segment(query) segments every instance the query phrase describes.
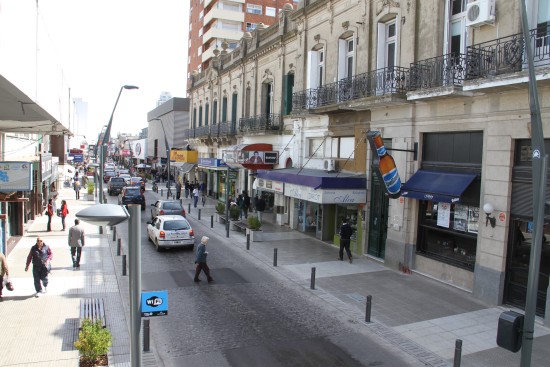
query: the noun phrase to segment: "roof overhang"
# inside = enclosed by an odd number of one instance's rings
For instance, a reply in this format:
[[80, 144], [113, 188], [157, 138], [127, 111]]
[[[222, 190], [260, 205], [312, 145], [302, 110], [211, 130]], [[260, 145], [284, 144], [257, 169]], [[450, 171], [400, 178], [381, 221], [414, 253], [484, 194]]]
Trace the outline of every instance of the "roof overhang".
[[0, 74], [0, 131], [7, 133], [11, 132], [16, 133], [22, 133], [50, 135], [66, 135], [73, 136], [69, 129], [64, 126], [45, 110], [18, 88], [4, 77]]

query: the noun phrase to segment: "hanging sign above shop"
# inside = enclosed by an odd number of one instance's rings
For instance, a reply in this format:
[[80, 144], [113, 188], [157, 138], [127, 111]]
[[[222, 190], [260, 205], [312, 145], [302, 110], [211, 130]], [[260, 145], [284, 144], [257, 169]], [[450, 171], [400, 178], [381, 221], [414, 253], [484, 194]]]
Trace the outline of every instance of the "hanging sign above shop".
[[274, 164], [278, 164], [278, 152], [271, 149], [273, 149], [271, 144], [243, 144], [232, 146], [223, 151], [223, 161], [229, 166], [233, 168], [246, 168], [252, 170], [259, 170], [272, 169]]

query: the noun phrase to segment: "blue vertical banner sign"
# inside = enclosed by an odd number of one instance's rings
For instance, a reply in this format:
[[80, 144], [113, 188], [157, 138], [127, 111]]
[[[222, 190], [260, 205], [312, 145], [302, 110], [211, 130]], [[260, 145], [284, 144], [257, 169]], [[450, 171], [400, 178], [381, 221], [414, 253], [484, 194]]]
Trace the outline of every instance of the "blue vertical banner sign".
[[150, 292], [142, 292], [141, 297], [141, 317], [164, 316], [168, 314], [168, 291], [152, 291]]

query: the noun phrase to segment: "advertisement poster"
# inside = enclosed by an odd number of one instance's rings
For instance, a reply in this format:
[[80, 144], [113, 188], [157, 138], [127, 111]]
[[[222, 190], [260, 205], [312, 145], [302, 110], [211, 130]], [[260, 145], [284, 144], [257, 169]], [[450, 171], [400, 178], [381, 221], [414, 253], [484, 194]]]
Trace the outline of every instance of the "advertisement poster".
[[450, 213], [451, 205], [450, 203], [440, 202], [438, 205], [438, 210], [437, 225], [442, 227], [449, 228], [450, 220]]
[[479, 208], [473, 207], [469, 207], [468, 216], [468, 232], [473, 233], [478, 233], [479, 212]]
[[0, 163], [0, 192], [27, 191], [32, 191], [32, 162], [11, 162], [5, 161]]
[[454, 208], [454, 215], [453, 228], [454, 230], [466, 232], [468, 224], [468, 207], [469, 206], [456, 204]]

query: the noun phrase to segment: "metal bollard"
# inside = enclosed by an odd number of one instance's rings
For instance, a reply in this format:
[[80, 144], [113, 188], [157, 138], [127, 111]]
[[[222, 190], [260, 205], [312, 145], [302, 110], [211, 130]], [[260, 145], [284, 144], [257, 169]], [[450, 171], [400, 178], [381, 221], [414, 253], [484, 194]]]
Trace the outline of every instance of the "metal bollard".
[[103, 234], [103, 226], [99, 226], [99, 234]]
[[372, 301], [372, 297], [371, 295], [367, 295], [366, 305], [365, 320], [368, 323], [372, 322], [371, 321], [371, 315]]
[[311, 269], [311, 280], [310, 289], [315, 289], [315, 277], [316, 269], [317, 268], [313, 267]]
[[121, 255], [121, 251], [122, 247], [121, 239], [120, 237], [117, 241], [117, 256], [120, 256]]
[[163, 195], [163, 189], [161, 189], [160, 194], [161, 198]]
[[144, 319], [143, 322], [143, 351], [145, 352], [149, 352], [150, 350], [150, 320], [148, 319]]
[[183, 206], [182, 200], [184, 200], [180, 198], [179, 201], [181, 206], [182, 205]]
[[122, 275], [125, 276], [126, 276], [126, 255], [122, 255]]
[[112, 230], [113, 230], [112, 234], [113, 234], [112, 240], [115, 241], [116, 241], [117, 234], [116, 231], [116, 226], [112, 226]]
[[201, 210], [199, 207], [198, 212], [198, 220], [201, 220]]
[[250, 233], [246, 234], [246, 249], [249, 250], [250, 248], [250, 234], [248, 234]]
[[191, 211], [191, 205], [189, 202], [188, 207], [188, 213], [192, 212]]
[[273, 262], [273, 266], [276, 267], [277, 267], [277, 257], [278, 249], [276, 248], [274, 248]]
[[461, 339], [457, 339], [455, 342], [455, 349], [454, 358], [453, 367], [460, 367], [461, 363], [462, 344], [462, 340]]
[[229, 237], [229, 229], [230, 221], [228, 220], [226, 220], [226, 237]]
[[211, 228], [213, 228], [214, 224], [214, 217], [215, 216], [211, 215]]

